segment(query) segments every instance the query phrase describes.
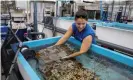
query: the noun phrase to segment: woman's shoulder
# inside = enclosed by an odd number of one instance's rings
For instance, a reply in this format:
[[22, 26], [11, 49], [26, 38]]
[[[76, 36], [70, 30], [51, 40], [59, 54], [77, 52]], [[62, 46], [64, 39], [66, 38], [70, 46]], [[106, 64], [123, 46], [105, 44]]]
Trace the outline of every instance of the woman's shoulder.
[[76, 28], [76, 23], [72, 23], [71, 27], [72, 25], [72, 28]]
[[88, 24], [87, 25], [87, 29], [92, 30], [94, 29]]
[[72, 23], [71, 27], [72, 27], [73, 32], [74, 32], [78, 29], [76, 27], [76, 23]]
[[87, 23], [86, 26], [88, 27], [92, 27]]
[[92, 27], [88, 24], [87, 25], [86, 31], [87, 33], [91, 33], [95, 34], [95, 33]]
[[73, 24], [72, 22], [72, 26], [76, 26], [76, 25], [75, 21]]

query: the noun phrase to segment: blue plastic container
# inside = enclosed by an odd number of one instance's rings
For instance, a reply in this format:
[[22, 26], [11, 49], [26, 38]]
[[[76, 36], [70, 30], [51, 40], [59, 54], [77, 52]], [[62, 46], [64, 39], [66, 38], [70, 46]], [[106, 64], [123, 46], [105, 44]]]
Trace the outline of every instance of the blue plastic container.
[[4, 33], [5, 35], [1, 35], [1, 39], [4, 39], [8, 36], [6, 34], [8, 33], [8, 27], [6, 26], [0, 26], [1, 28], [1, 33]]

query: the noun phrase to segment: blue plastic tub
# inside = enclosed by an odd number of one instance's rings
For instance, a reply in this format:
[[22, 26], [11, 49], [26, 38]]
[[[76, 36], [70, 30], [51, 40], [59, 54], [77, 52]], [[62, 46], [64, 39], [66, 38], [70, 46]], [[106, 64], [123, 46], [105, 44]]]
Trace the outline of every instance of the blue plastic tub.
[[[1, 28], [1, 33], [7, 34], [8, 32], [8, 27], [6, 26], [0, 26]], [[1, 35], [1, 39], [5, 39], [7, 36], [8, 35]]]
[[[133, 58], [120, 53], [109, 50], [96, 45], [92, 44], [90, 50], [99, 55], [101, 55], [112, 60], [117, 61], [117, 62], [127, 66], [133, 69]], [[20, 52], [18, 56], [18, 61], [19, 69], [24, 79], [25, 80], [42, 80], [39, 77], [29, 64], [24, 58]], [[51, 45], [51, 44], [55, 44], [60, 38], [61, 37], [53, 37], [49, 38], [38, 40], [31, 41], [25, 42], [22, 44], [29, 46], [31, 48], [35, 48], [40, 46], [47, 47]], [[90, 65], [90, 60], [87, 60], [86, 56], [85, 55], [81, 55], [81, 56], [76, 57], [76, 59], [84, 63], [82, 64], [86, 66], [89, 68], [93, 68], [93, 65], [96, 65], [94, 64], [92, 65], [91, 63]], [[107, 71], [111, 71], [111, 74], [116, 80], [118, 76], [120, 76], [122, 75], [117, 73], [119, 72], [115, 71], [115, 66], [112, 66], [112, 67], [107, 70]], [[80, 42], [76, 40], [72, 37], [70, 38], [69, 38], [68, 42], [69, 42], [76, 45], [77, 46], [81, 46], [81, 42]], [[12, 47], [15, 52], [16, 52], [17, 46], [17, 44], [13, 44]], [[105, 71], [103, 70], [98, 72], [97, 73], [97, 74], [102, 75], [106, 75], [107, 74], [101, 71]], [[103, 76], [102, 76], [102, 80], [105, 80], [103, 78], [105, 77]], [[116, 68], [119, 69], [119, 68], [120, 67]], [[95, 62], [96, 63], [97, 65], [97, 62]], [[112, 79], [111, 77], [110, 79]], [[133, 76], [133, 73], [132, 74]]]

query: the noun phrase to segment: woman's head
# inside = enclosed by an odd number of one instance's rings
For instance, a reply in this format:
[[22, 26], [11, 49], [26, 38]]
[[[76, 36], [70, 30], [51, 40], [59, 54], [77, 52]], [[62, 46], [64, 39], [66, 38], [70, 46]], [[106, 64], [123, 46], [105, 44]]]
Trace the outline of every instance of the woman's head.
[[75, 22], [77, 27], [79, 31], [82, 31], [85, 27], [88, 20], [87, 12], [82, 10], [77, 12], [76, 13], [75, 18]]

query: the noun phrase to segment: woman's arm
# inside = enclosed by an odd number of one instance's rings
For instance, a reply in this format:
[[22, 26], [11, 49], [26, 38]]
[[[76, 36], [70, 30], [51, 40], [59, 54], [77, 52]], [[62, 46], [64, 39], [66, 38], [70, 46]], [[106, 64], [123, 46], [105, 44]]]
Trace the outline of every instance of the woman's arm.
[[77, 56], [82, 54], [86, 52], [87, 52], [91, 45], [92, 41], [92, 36], [90, 35], [86, 37], [83, 41], [79, 52], [76, 52], [64, 58], [69, 58]]
[[68, 37], [69, 39], [73, 32], [72, 30], [72, 27], [71, 25], [65, 34], [55, 45], [60, 45], [64, 43], [64, 41], [65, 43], [67, 39], [68, 41]]

